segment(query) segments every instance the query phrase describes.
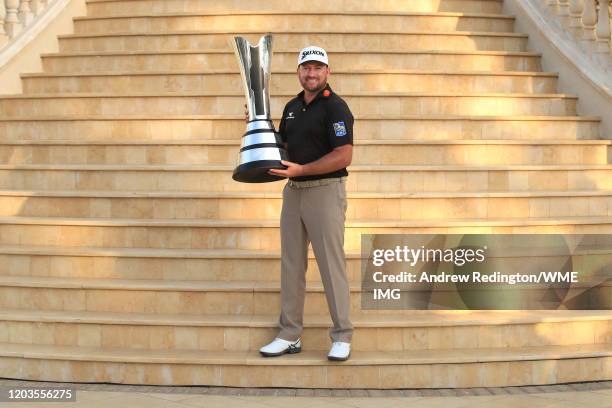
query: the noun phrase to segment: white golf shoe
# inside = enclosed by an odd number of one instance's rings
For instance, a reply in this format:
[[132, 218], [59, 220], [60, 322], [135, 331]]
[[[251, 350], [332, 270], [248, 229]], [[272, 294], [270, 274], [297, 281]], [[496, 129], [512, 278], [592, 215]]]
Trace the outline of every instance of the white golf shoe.
[[299, 338], [293, 342], [278, 338], [275, 338], [272, 342], [263, 347], [259, 350], [262, 355], [266, 357], [279, 356], [287, 353], [292, 354], [301, 352], [301, 339]]
[[333, 342], [332, 346], [328, 355], [328, 360], [340, 361], [344, 361], [348, 359], [350, 355], [350, 343], [342, 342]]

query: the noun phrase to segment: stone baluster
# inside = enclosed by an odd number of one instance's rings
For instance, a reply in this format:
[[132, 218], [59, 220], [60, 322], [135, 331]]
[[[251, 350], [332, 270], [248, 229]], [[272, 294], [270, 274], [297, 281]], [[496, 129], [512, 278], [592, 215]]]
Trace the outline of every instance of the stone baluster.
[[550, 13], [555, 16], [558, 14], [558, 0], [547, 0], [546, 3], [545, 3], [548, 8], [549, 11], [550, 9]]
[[610, 27], [610, 23], [609, 0], [599, 0], [599, 6], [597, 22], [595, 30], [596, 38], [596, 44], [595, 48], [596, 58], [597, 58], [606, 63], [609, 57], [610, 51], [610, 38], [611, 32]]
[[23, 27], [18, 17], [19, 0], [6, 0], [7, 17], [6, 18], [5, 28], [9, 38], [13, 38], [21, 32]]
[[42, 5], [40, 0], [31, 0], [30, 5], [31, 10], [33, 15], [35, 16], [39, 15], [42, 10], [43, 10]]
[[[608, 60], [607, 67], [610, 72], [612, 72], [612, 32], [611, 35], [609, 43], [609, 55]], [[611, 7], [612, 9], [612, 0], [611, 0], [609, 6], [608, 10], [610, 10]], [[610, 21], [611, 26], [612, 24], [612, 14], [611, 12]]]
[[597, 21], [597, 14], [595, 0], [584, 0], [584, 9], [582, 17], [583, 31], [581, 42], [584, 48], [590, 53], [592, 52], [596, 38], [595, 35], [595, 28]]
[[5, 2], [4, 0], [0, 0], [0, 48], [2, 48], [8, 41], [8, 37], [5, 30], [5, 25], [6, 11]]
[[32, 22], [33, 18], [33, 14], [30, 6], [31, 0], [21, 0], [19, 10], [19, 18], [24, 28], [26, 27]]
[[559, 20], [562, 26], [566, 28], [569, 27], [570, 21], [570, 4], [569, 0], [558, 0], [558, 12]]
[[582, 35], [582, 23], [581, 19], [584, 8], [583, 0], [570, 0], [569, 6], [570, 18], [569, 29], [575, 39], [580, 39]]

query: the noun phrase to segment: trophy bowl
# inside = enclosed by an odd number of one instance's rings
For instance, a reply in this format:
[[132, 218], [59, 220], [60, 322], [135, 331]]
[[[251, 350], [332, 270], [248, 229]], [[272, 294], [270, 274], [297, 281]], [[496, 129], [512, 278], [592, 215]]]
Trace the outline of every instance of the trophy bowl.
[[245, 39], [241, 37], [234, 37], [233, 47], [238, 59], [247, 103], [248, 117], [247, 129], [242, 138], [238, 165], [234, 170], [232, 178], [237, 181], [248, 183], [257, 183], [270, 182], [285, 179], [285, 177], [269, 174], [268, 169], [286, 169], [287, 167], [281, 164], [281, 160], [288, 160], [288, 153], [284, 148], [280, 134], [275, 129], [271, 119], [269, 91], [272, 50], [272, 36], [268, 34], [260, 39], [257, 46], [253, 46]]

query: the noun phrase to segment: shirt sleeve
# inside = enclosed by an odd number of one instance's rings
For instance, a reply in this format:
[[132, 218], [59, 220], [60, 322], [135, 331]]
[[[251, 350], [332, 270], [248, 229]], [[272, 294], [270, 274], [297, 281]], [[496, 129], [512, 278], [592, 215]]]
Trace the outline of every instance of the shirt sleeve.
[[329, 141], [332, 148], [334, 148], [348, 144], [353, 144], [353, 130], [354, 118], [347, 104], [342, 100], [330, 104], [328, 111], [327, 122], [327, 132]]

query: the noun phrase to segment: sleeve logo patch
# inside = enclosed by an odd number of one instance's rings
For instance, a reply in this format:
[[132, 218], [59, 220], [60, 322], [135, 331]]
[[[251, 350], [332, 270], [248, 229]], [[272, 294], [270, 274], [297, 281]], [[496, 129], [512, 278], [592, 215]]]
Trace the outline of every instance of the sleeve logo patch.
[[335, 131], [335, 135], [338, 137], [346, 136], [347, 134], [346, 127], [344, 122], [336, 122], [338, 123], [333, 123], [334, 131]]

